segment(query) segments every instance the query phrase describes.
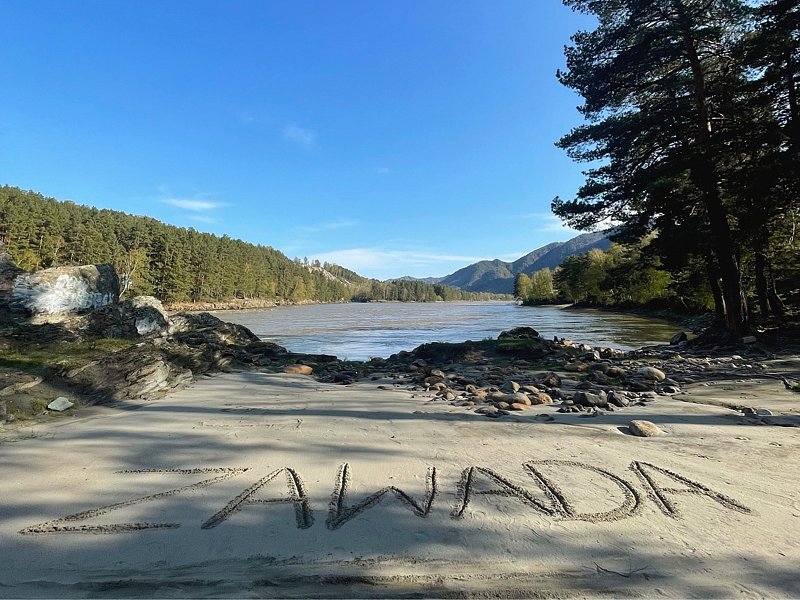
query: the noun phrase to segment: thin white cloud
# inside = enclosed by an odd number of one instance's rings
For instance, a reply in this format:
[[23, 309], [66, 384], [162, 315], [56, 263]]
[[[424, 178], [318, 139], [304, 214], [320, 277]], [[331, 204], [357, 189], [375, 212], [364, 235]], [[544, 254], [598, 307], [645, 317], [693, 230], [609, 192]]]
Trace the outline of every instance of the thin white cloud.
[[544, 233], [560, 233], [574, 235], [578, 235], [580, 232], [571, 228], [566, 225], [555, 214], [542, 212], [543, 213], [531, 213], [522, 215], [523, 218], [536, 221], [536, 227], [534, 231]]
[[196, 212], [200, 212], [213, 210], [221, 206], [219, 203], [206, 200], [179, 198], [169, 198], [162, 200], [163, 203], [183, 209]]
[[321, 223], [321, 224], [298, 227], [299, 231], [310, 233], [316, 233], [326, 231], [331, 231], [351, 227], [358, 225], [358, 222], [354, 220], [344, 219], [340, 219], [326, 223]]
[[376, 169], [376, 171], [379, 174], [387, 174], [391, 172], [391, 171], [392, 170], [387, 167], [383, 167]]
[[317, 135], [315, 131], [289, 124], [284, 127], [283, 134], [284, 139], [302, 147], [313, 147], [316, 143]]
[[462, 266], [485, 259], [483, 257], [464, 255], [446, 254], [409, 250], [393, 250], [371, 247], [363, 248], [364, 247], [337, 250], [316, 254], [311, 258], [326, 262], [336, 263], [357, 271], [382, 269], [395, 271], [405, 269], [447, 267], [455, 262]]

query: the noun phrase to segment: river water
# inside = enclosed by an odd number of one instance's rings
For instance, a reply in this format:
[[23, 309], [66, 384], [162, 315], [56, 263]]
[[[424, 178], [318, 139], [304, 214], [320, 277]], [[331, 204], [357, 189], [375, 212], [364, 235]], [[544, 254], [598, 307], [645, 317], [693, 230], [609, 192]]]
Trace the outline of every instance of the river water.
[[559, 307], [523, 307], [510, 302], [440, 302], [436, 303], [370, 303], [328, 304], [282, 307], [263, 310], [229, 311], [215, 313], [219, 318], [246, 326], [262, 339], [275, 342], [294, 352], [337, 355], [340, 359], [366, 360], [372, 357], [385, 357], [402, 350], [411, 350], [424, 343], [436, 341], [455, 342], [496, 338], [501, 331], [520, 326], [530, 326], [546, 337], [558, 336], [595, 345], [626, 349], [667, 342], [677, 328], [663, 321], [633, 315], [591, 310], [564, 309]]

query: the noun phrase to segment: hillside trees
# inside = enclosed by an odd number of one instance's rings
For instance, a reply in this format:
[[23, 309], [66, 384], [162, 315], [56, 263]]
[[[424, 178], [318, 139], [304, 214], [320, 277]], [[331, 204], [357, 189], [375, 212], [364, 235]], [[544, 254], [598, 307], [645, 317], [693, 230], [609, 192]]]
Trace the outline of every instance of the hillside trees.
[[574, 201], [554, 200], [553, 211], [574, 226], [587, 229], [609, 220], [619, 224], [621, 230], [660, 231], [662, 238], [689, 221], [710, 241], [708, 248], [686, 249], [704, 252], [720, 276], [724, 319], [729, 330], [740, 335], [748, 331], [749, 319], [731, 210], [722, 178], [727, 168], [726, 144], [736, 126], [737, 92], [744, 86], [746, 69], [733, 50], [747, 23], [747, 5], [737, 0], [563, 0], [572, 9], [597, 16], [599, 25], [593, 32], [578, 32], [566, 51], [568, 71], [558, 73], [559, 80], [585, 98], [580, 110], [588, 122], [566, 135], [559, 143], [575, 160], [593, 163]]
[[0, 240], [22, 268], [32, 270], [54, 266], [100, 263], [112, 263], [120, 275], [124, 293], [154, 295], [164, 302], [226, 301], [236, 299], [259, 299], [270, 302], [392, 301], [485, 300], [494, 297], [489, 294], [468, 293], [445, 285], [432, 286], [420, 281], [394, 281], [382, 282], [363, 277], [341, 266], [289, 259], [274, 248], [161, 223], [151, 218], [98, 209], [56, 200], [8, 186], [0, 186]]

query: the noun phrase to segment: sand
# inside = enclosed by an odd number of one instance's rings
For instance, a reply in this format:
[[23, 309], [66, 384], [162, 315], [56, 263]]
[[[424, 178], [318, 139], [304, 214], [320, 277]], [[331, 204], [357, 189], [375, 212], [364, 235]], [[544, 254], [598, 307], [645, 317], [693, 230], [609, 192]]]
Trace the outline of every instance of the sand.
[[[748, 403], [797, 414], [798, 398], [776, 381], [691, 387], [689, 395], [596, 417], [556, 413], [554, 406], [541, 406], [495, 421], [376, 380], [348, 386], [322, 384], [309, 377], [248, 372], [204, 378], [192, 387], [150, 403], [83, 409], [54, 423], [0, 431], [3, 484], [0, 490], [0, 597], [166, 597], [433, 596], [522, 597], [627, 596], [706, 597], [800, 597], [800, 429], [764, 425], [723, 405]], [[625, 433], [631, 419], [652, 420], [665, 434], [641, 439]]]

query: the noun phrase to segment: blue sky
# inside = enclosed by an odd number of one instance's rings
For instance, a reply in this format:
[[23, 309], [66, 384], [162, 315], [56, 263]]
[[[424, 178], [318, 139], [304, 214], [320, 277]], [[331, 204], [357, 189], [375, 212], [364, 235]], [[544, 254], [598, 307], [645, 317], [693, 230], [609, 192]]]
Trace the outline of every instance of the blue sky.
[[61, 199], [153, 217], [167, 222], [272, 246], [290, 255], [334, 261], [371, 277], [441, 276], [482, 258], [514, 259], [548, 242], [572, 237], [548, 211], [551, 198], [572, 196], [582, 180], [580, 170], [553, 143], [580, 121], [577, 96], [556, 82], [555, 70], [564, 66], [563, 47], [571, 34], [592, 24], [555, 0], [361, 1], [240, 1], [2, 0], [0, 7], [4, 36], [0, 62], [0, 181]]

